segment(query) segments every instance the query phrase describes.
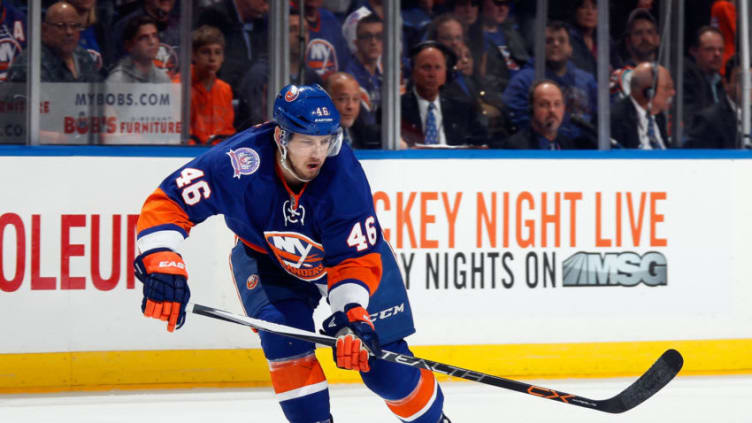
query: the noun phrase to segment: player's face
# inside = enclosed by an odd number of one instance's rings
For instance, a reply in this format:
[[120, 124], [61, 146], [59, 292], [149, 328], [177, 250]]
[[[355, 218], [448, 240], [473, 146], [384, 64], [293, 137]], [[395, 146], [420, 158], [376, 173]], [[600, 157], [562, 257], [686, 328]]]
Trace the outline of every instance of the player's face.
[[291, 165], [292, 170], [301, 178], [310, 180], [316, 177], [319, 173], [327, 156], [331, 140], [331, 136], [317, 136], [294, 133], [287, 146], [288, 152], [288, 159]]

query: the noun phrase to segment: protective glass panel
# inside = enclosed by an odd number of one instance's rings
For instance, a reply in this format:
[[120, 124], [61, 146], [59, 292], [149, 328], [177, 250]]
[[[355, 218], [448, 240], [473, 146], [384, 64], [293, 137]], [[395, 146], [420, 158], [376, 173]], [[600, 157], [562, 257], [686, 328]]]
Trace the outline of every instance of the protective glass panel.
[[[203, 0], [194, 16], [194, 26], [200, 30], [211, 31], [218, 28], [224, 40], [224, 59], [215, 75], [225, 84], [223, 89], [231, 91], [226, 95], [231, 95], [231, 108], [227, 110], [225, 100], [220, 106], [218, 96], [211, 96], [206, 99], [215, 103], [197, 102], [196, 93], [206, 91], [197, 80], [193, 80], [192, 125], [196, 125], [194, 121], [203, 109], [203, 120], [224, 121], [224, 128], [219, 128], [214, 131], [214, 138], [209, 142], [214, 144], [232, 133], [271, 119], [267, 114], [267, 89], [270, 72], [269, 24], [268, 20], [269, 3], [265, 0], [210, 1]], [[192, 138], [198, 137], [203, 144], [212, 134], [199, 134], [200, 131], [192, 131]], [[194, 67], [200, 58], [208, 53], [197, 50], [194, 41]], [[208, 57], [200, 60], [203, 63], [208, 61]], [[232, 120], [227, 116], [232, 113]]]
[[27, 46], [28, 38], [28, 22], [25, 7], [25, 2], [4, 1], [0, 7], [0, 55], [0, 144], [24, 144], [27, 137], [26, 103], [27, 89], [26, 83], [17, 79], [9, 79], [12, 68], [14, 72], [25, 73], [28, 65], [23, 53]]
[[41, 66], [39, 72], [41, 84], [40, 144], [180, 144], [182, 126], [179, 66], [180, 60], [180, 11], [175, 1], [116, 2], [75, 0], [70, 2], [46, 2], [41, 21]]

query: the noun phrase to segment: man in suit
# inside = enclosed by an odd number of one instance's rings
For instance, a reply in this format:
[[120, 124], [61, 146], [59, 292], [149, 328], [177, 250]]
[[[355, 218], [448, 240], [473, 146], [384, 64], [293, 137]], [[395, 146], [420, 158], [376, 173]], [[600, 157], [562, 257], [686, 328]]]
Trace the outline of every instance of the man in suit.
[[718, 29], [710, 26], [705, 26], [699, 29], [690, 51], [693, 60], [686, 60], [683, 83], [684, 93], [684, 111], [683, 116], [685, 124], [689, 124], [696, 113], [718, 102], [723, 99], [724, 91], [720, 71], [723, 63], [724, 41], [722, 34]]
[[737, 56], [733, 56], [726, 64], [725, 75], [726, 82], [725, 87], [726, 96], [722, 100], [699, 112], [693, 118], [689, 127], [685, 148], [704, 148], [731, 149], [739, 147], [738, 139], [740, 133], [738, 123], [740, 118], [742, 94], [741, 79], [742, 74]]
[[520, 130], [502, 144], [503, 148], [514, 149], [535, 149], [550, 150], [573, 149], [595, 148], [595, 144], [584, 139], [572, 140], [561, 134], [559, 130], [564, 118], [566, 107], [563, 92], [556, 82], [546, 79], [534, 82], [531, 87], [529, 96], [530, 112], [530, 126]]
[[[559, 21], [551, 21], [547, 23], [545, 34], [546, 46], [545, 69], [545, 78], [555, 81], [563, 91], [566, 104], [566, 112], [561, 130], [568, 138], [575, 139], [584, 135], [583, 129], [569, 118], [573, 117], [592, 125], [596, 121], [597, 107], [597, 84], [593, 76], [577, 68], [571, 60], [572, 52], [568, 29], [565, 24]], [[530, 88], [535, 79], [535, 70], [534, 66], [528, 66], [517, 73], [511, 80], [502, 95], [502, 99], [510, 114], [510, 119], [513, 124], [521, 128], [529, 126], [529, 96]]]
[[411, 50], [412, 86], [401, 98], [402, 122], [402, 137], [410, 147], [417, 144], [432, 145], [478, 145], [486, 143], [486, 133], [479, 119], [481, 115], [476, 105], [444, 95], [440, 91], [447, 81], [449, 70], [454, 66], [455, 58], [454, 53], [447, 47], [435, 41], [425, 41], [417, 45]]
[[650, 62], [640, 63], [633, 71], [633, 75], [630, 84], [630, 95], [614, 104], [611, 111], [611, 138], [619, 142], [622, 147], [627, 148], [654, 149], [664, 149], [671, 146], [666, 127], [666, 120], [663, 114], [670, 108], [671, 99], [675, 93], [674, 83], [667, 69]]

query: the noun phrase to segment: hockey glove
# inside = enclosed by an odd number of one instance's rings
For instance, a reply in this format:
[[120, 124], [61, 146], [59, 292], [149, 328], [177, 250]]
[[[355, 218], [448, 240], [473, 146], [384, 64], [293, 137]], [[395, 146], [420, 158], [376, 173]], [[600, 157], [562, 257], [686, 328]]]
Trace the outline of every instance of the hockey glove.
[[364, 372], [370, 372], [369, 355], [380, 355], [381, 351], [379, 344], [378, 336], [366, 310], [358, 304], [348, 304], [345, 308], [345, 312], [337, 311], [323, 322], [324, 333], [337, 338], [337, 342], [333, 350], [334, 357], [337, 367]]
[[144, 285], [143, 290], [143, 298], [141, 308], [145, 316], [167, 321], [167, 329], [170, 333], [182, 326], [185, 320], [185, 309], [190, 297], [190, 291], [187, 284], [187, 274], [184, 263], [180, 255], [168, 249], [153, 249], [140, 255], [134, 260], [135, 274]]

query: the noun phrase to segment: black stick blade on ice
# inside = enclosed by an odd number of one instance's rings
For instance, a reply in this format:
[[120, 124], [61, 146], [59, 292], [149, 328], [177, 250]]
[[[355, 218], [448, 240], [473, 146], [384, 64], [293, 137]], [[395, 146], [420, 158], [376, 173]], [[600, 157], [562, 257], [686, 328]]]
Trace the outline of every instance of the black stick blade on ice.
[[[669, 349], [637, 380], [618, 395], [605, 400], [595, 400], [517, 381], [466, 369], [456, 366], [417, 357], [400, 354], [385, 350], [376, 358], [412, 367], [426, 369], [431, 371], [486, 384], [568, 404], [610, 413], [621, 413], [633, 408], [645, 401], [661, 389], [677, 375], [683, 364], [683, 358], [677, 350]], [[336, 344], [336, 338], [258, 319], [252, 318], [197, 304], [189, 304], [186, 311], [246, 326], [280, 335], [332, 347]]]

